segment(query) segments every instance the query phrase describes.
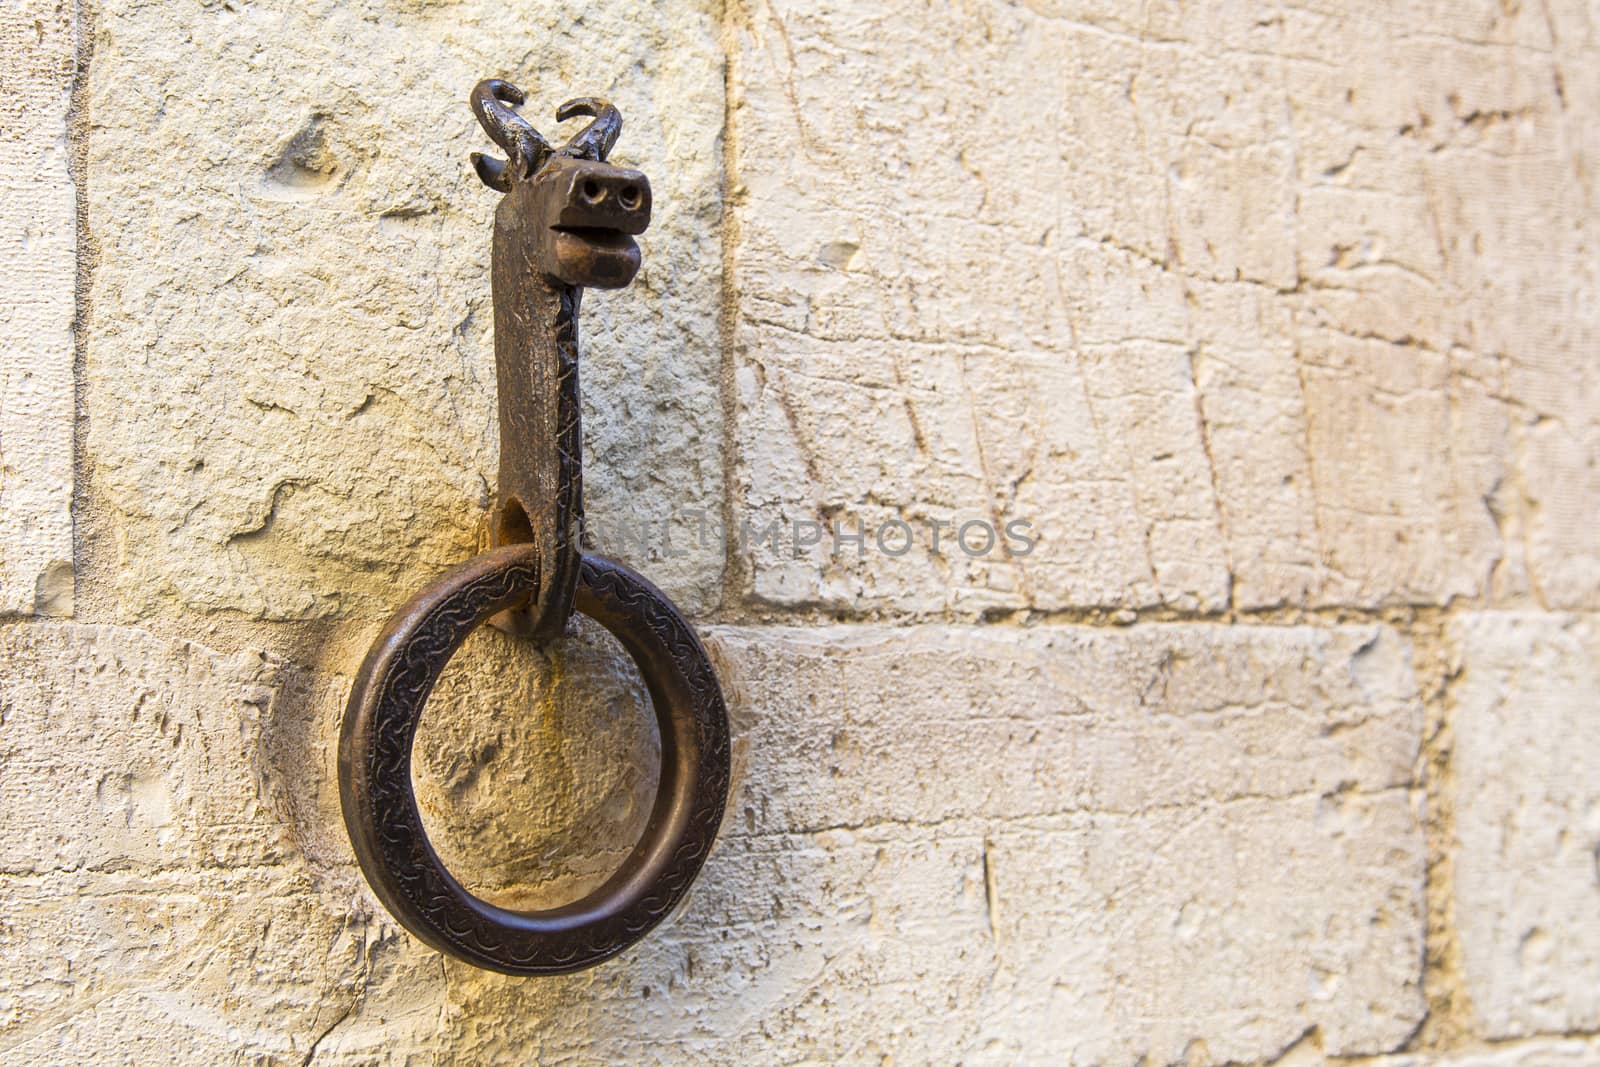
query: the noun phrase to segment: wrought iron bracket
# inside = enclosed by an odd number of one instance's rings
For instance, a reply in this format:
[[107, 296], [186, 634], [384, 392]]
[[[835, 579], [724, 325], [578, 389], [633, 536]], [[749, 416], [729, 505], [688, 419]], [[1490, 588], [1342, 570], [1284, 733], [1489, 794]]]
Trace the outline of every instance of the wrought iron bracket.
[[[470, 94], [473, 112], [507, 159], [474, 154], [472, 162], [482, 182], [503, 194], [495, 213], [492, 273], [501, 451], [498, 497], [490, 522], [492, 549], [448, 571], [400, 608], [368, 653], [354, 684], [340, 735], [339, 772], [344, 818], [361, 868], [384, 906], [424, 943], [485, 968], [521, 975], [564, 973], [601, 963], [641, 938], [676, 906], [701, 868], [722, 820], [730, 774], [728, 723], [721, 690], [702, 644], [667, 597], [624, 564], [582, 553], [582, 462], [578, 380], [578, 314], [584, 287], [621, 288], [632, 282], [641, 261], [635, 237], [649, 225], [652, 203], [646, 175], [605, 161], [622, 128], [619, 111], [604, 100], [583, 97], [563, 104], [556, 117], [590, 116], [591, 122], [561, 148], [553, 148], [513, 109], [525, 101], [521, 91], [505, 81], [487, 80]], [[663, 759], [657, 795], [643, 836], [616, 873], [591, 894], [560, 908], [525, 913], [499, 908], [472, 895], [450, 874], [426, 838], [411, 783], [411, 746], [429, 694], [447, 662], [472, 630], [487, 621], [541, 642], [559, 638], [575, 610], [596, 620], [617, 637], [642, 672], [658, 721]]]

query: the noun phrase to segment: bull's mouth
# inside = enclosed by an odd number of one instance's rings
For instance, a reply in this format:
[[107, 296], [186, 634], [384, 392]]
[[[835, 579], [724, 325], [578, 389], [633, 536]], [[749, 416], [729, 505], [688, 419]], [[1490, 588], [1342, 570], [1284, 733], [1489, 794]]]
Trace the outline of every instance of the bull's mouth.
[[618, 229], [599, 227], [569, 227], [557, 226], [551, 228], [554, 275], [566, 284], [600, 288], [622, 288], [629, 284], [637, 272], [641, 259], [640, 251], [634, 237]]
[[552, 228], [555, 232], [568, 235], [591, 245], [600, 250], [613, 251], [624, 251], [638, 248], [632, 236], [618, 229], [599, 227], [580, 227], [556, 226]]

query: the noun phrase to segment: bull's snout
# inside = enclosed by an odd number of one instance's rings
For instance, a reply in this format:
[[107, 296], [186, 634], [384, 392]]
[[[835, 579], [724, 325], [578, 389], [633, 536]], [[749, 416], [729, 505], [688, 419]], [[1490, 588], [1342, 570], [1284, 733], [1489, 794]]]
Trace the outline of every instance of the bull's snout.
[[648, 180], [642, 172], [576, 159], [571, 165], [558, 167], [558, 186], [552, 190], [557, 214], [549, 223], [557, 228], [600, 228], [617, 230], [627, 234], [641, 234], [649, 225], [651, 209], [651, 192]]
[[629, 234], [640, 234], [648, 227], [651, 211], [651, 192], [648, 178], [639, 171], [587, 160], [559, 158], [549, 163], [539, 177], [547, 227], [566, 229], [607, 229]]
[[546, 165], [537, 178], [549, 255], [546, 269], [566, 284], [618, 289], [630, 283], [640, 264], [640, 251], [630, 235], [641, 234], [650, 224], [651, 192], [647, 177], [638, 171], [584, 159], [558, 157]]

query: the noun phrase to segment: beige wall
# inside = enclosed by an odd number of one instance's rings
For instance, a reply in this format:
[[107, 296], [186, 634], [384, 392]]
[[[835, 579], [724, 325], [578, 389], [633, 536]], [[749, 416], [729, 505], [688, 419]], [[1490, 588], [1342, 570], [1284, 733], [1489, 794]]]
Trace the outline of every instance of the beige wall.
[[[1600, 536], [1600, 12], [1577, 0], [1298, 3], [683, 4], [13, 0], [0, 17], [0, 1063], [885, 1063], [1540, 1065], [1600, 1065]], [[488, 74], [523, 85], [539, 126], [567, 95], [609, 93], [627, 118], [616, 157], [651, 174], [657, 207], [636, 286], [585, 301], [586, 478], [597, 541], [647, 573], [695, 617], [725, 677], [739, 774], [720, 844], [673, 925], [602, 968], [565, 979], [508, 980], [425, 951], [379, 908], [355, 869], [339, 816], [332, 752], [351, 672], [397, 602], [477, 546], [498, 463], [487, 245], [494, 200], [465, 162], [484, 142], [464, 98]], [[638, 832], [654, 786], [655, 739], [636, 676], [611, 642], [590, 630], [546, 653], [486, 632], [452, 666], [421, 737], [418, 783], [437, 844], [477, 890], [536, 905], [592, 885]], [[734, 528], [903, 521], [920, 533], [904, 555], [696, 539], [699, 515]], [[1030, 521], [1037, 546], [1023, 557], [930, 550], [927, 522]]]

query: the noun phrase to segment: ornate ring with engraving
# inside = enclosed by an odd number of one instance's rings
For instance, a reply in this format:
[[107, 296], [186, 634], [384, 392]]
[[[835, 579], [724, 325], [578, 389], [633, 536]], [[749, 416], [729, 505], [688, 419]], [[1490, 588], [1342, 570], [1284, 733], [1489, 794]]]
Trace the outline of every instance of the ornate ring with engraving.
[[375, 643], [355, 679], [339, 744], [339, 773], [344, 817], [360, 866], [382, 902], [412, 934], [435, 948], [479, 966], [514, 975], [554, 975], [593, 966], [623, 951], [663, 920], [682, 899], [706, 858], [721, 822], [730, 776], [729, 733], [724, 700], [704, 647], [671, 602], [649, 582], [621, 563], [586, 555], [581, 562], [575, 607], [612, 633], [634, 659], [645, 682], [658, 720], [662, 762], [657, 795], [643, 836], [617, 871], [601, 886], [575, 902], [544, 911], [502, 909], [469, 893], [448, 871], [426, 837], [410, 777], [413, 740], [430, 692], [449, 660], [471, 631], [497, 613], [525, 602], [539, 584], [536, 546], [519, 544], [490, 550], [452, 569], [401, 607]]

